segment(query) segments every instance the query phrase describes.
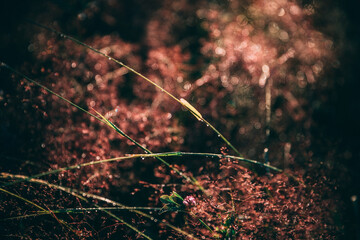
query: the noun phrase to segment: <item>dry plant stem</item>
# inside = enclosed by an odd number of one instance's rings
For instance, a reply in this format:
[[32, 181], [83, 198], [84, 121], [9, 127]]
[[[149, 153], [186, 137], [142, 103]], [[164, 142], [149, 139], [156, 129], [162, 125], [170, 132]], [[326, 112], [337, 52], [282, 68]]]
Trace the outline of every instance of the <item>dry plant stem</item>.
[[54, 212], [51, 212], [51, 210], [47, 210], [33, 202], [21, 196], [14, 193], [8, 191], [2, 188], [0, 188], [0, 192], [1, 191], [7, 194], [17, 198], [41, 210], [45, 213], [53, 216], [56, 220], [58, 222], [62, 225], [63, 225], [67, 228], [72, 232], [78, 235], [76, 231], [66, 222], [56, 217]]
[[183, 106], [195, 116], [199, 121], [203, 122], [213, 130], [230, 148], [234, 150], [234, 151], [237, 155], [242, 156], [238, 150], [220, 133], [217, 129], [201, 116], [201, 114], [199, 115], [197, 110], [192, 106], [189, 103], [190, 107], [182, 101], [166, 90], [145, 76], [140, 73], [129, 66], [118, 60], [82, 42], [77, 39], [62, 33], [54, 29], [31, 20], [27, 20], [31, 23], [35, 25], [44, 29], [46, 29], [62, 37], [70, 40], [95, 52], [103, 56], [127, 69], [148, 82], [154, 86], [159, 89], [173, 99]]
[[[132, 142], [147, 153], [151, 154], [152, 152], [140, 144], [129, 136], [99, 113], [94, 111], [102, 117], [100, 118], [92, 114], [86, 110], [56, 93], [51, 90], [43, 85], [31, 79], [25, 75], [19, 72], [13, 68], [2, 62], [0, 62], [0, 66], [4, 67], [17, 74], [21, 76], [30, 82], [42, 88], [47, 91], [63, 100], [82, 111], [86, 113], [100, 121], [104, 123], [112, 128], [121, 135], [126, 138]], [[192, 184], [197, 187], [206, 195], [204, 188], [200, 185], [196, 179], [192, 178], [190, 178], [176, 168], [172, 166], [164, 160], [157, 156], [155, 156], [155, 157], [167, 166], [169, 167], [186, 180]]]
[[[105, 209], [101, 209], [110, 216], [114, 218], [128, 227], [133, 230], [147, 239], [151, 239], [150, 237], [144, 234], [139, 230], [135, 227], [121, 219], [115, 215]], [[65, 191], [78, 198], [89, 203], [89, 201], [85, 198], [75, 193], [77, 192], [72, 189], [68, 188], [59, 186], [61, 188], [57, 188], [57, 189]], [[35, 179], [30, 182], [33, 182], [46, 185], [48, 185], [47, 186], [55, 188], [56, 185], [54, 185], [42, 180], [35, 180]], [[24, 177], [26, 176], [17, 175], [13, 175], [5, 173], [1, 173], [2, 176], [0, 177], [6, 176], [6, 178], [11, 178]], [[95, 207], [100, 208], [97, 204], [93, 204]]]
[[[99, 208], [94, 207], [92, 208], [75, 208], [59, 209], [55, 209], [47, 210], [53, 213], [59, 214], [64, 213], [69, 213], [67, 214], [75, 213], [73, 214], [88, 212], [95, 211], [95, 212], [103, 210], [111, 211], [132, 210], [150, 210], [157, 211], [161, 210], [161, 208], [141, 207], [97, 207]], [[35, 217], [44, 215], [48, 215], [51, 213], [44, 211], [36, 211], [35, 213], [26, 215], [21, 215], [19, 216], [0, 219], [0, 221], [15, 220], [32, 217]]]
[[58, 173], [74, 169], [78, 169], [82, 167], [93, 165], [97, 164], [110, 162], [119, 161], [127, 159], [133, 159], [141, 157], [149, 157], [160, 156], [164, 156], [167, 154], [134, 154], [134, 155], [122, 157], [113, 158], [95, 161], [79, 164], [74, 165], [56, 169], [45, 172], [30, 176], [28, 178], [24, 179], [20, 179], [16, 181], [8, 183], [2, 184], [1, 187], [8, 186], [18, 183], [28, 181], [32, 179], [38, 178], [52, 174]]
[[[72, 228], [66, 222], [62, 220], [57, 218], [55, 215], [55, 213], [50, 210], [47, 210], [34, 203], [31, 201], [24, 198], [20, 196], [10, 192], [4, 189], [0, 188], [0, 191], [2, 191], [8, 194], [18, 198], [40, 209], [47, 214], [49, 214], [53, 216], [57, 221], [65, 226], [77, 235], [79, 234]], [[143, 233], [135, 227], [121, 219], [115, 215], [108, 211], [104, 209], [101, 210], [103, 211], [114, 218], [122, 223], [128, 227], [133, 230], [147, 239], [151, 240], [153, 239]], [[82, 196], [77, 195], [77, 197], [81, 198], [81, 199], [86, 201], [89, 202], [87, 199], [80, 197]], [[98, 205], [94, 204], [92, 204], [96, 207], [100, 207]], [[8, 177], [11, 175], [7, 174]], [[2, 175], [4, 175], [3, 172]]]
[[[150, 155], [158, 159], [188, 181], [192, 183], [196, 186], [206, 194], [205, 191], [199, 183], [193, 177], [192, 179], [188, 177], [161, 158], [159, 154], [152, 155], [151, 151], [143, 147], [108, 120], [102, 115], [95, 111], [101, 118], [94, 115], [82, 108], [61, 96], [37, 82], [29, 78], [21, 73], [10, 67], [4, 63], [1, 63], [0, 65], [18, 74], [33, 83], [51, 93], [75, 107], [85, 112], [106, 124], [115, 130], [120, 134], [128, 139], [134, 143], [148, 154], [144, 155], [140, 155], [120, 158], [117, 158], [116, 160], [139, 157], [150, 157]], [[91, 162], [58, 169], [28, 177], [27, 179], [21, 179], [24, 181], [28, 181], [32, 179], [50, 174], [73, 169], [85, 166], [111, 161], [115, 161], [115, 159], [106, 159], [102, 161]], [[131, 225], [127, 223], [110, 212], [104, 209], [101, 210], [118, 220], [147, 239], [152, 239], [147, 236]], [[194, 116], [203, 121], [200, 113], [198, 113], [196, 109], [194, 111], [192, 106], [185, 101], [180, 101]], [[176, 156], [187, 155], [192, 154], [190, 153], [178, 153], [166, 153], [165, 157], [166, 156]], [[204, 154], [209, 156], [226, 157], [226, 156], [218, 154]], [[238, 159], [245, 160], [248, 162], [257, 163], [253, 160], [249, 160], [237, 157]], [[193, 155], [201, 155], [201, 153], [192, 153]], [[22, 181], [21, 180], [17, 180], [11, 184]], [[210, 125], [205, 119], [205, 123], [210, 126]], [[207, 225], [200, 220], [206, 227]], [[148, 214], [142, 213], [143, 216]], [[94, 206], [99, 207], [98, 204]]]
[[[206, 193], [204, 189], [198, 182], [195, 178], [190, 178], [187, 176], [182, 172], [175, 167], [174, 167], [167, 162], [165, 160], [158, 156], [155, 156], [155, 158], [159, 160], [164, 164], [170, 168], [190, 183], [197, 187], [206, 195]], [[101, 118], [105, 121], [107, 125], [114, 129], [114, 130], [120, 134], [121, 134], [120, 132], [121, 130], [115, 125], [110, 121], [108, 120], [102, 115], [95, 110], [94, 110], [97, 114], [101, 116]], [[144, 151], [149, 154], [153, 154], [151, 151], [144, 147], [139, 144]]]
[[282, 170], [272, 166], [253, 160], [243, 158], [235, 156], [231, 156], [227, 155], [210, 153], [202, 153], [180, 152], [169, 152], [165, 153], [161, 153], [141, 154], [132, 154], [128, 156], [119, 157], [100, 160], [87, 162], [87, 163], [78, 164], [52, 170], [34, 175], [11, 182], [0, 185], [0, 187], [8, 186], [13, 185], [17, 183], [23, 182], [49, 175], [75, 169], [79, 169], [79, 168], [93, 165], [125, 160], [130, 159], [140, 158], [161, 157], [169, 157], [192, 156], [197, 156], [213, 158], [215, 157], [220, 159], [225, 158], [236, 160], [240, 162], [244, 162], [254, 164], [268, 168], [276, 172], [282, 172]]
[[[265, 102], [266, 120], [266, 128], [265, 126], [266, 132], [266, 136], [264, 152], [264, 159], [266, 164], [269, 164], [269, 150], [270, 134], [271, 114], [271, 96], [272, 82], [272, 78], [268, 78], [266, 83], [265, 90]], [[269, 173], [269, 169], [267, 167], [267, 173]]]
[[[44, 185], [56, 189], [66, 192], [80, 199], [89, 203], [89, 200], [86, 198], [90, 198], [102, 201], [115, 206], [126, 209], [131, 212], [133, 212], [149, 219], [153, 221], [156, 221], [184, 235], [191, 239], [198, 239], [190, 234], [176, 227], [169, 223], [164, 220], [160, 221], [152, 216], [141, 211], [140, 210], [129, 207], [117, 202], [104, 197], [89, 193], [74, 189], [58, 185], [56, 185], [40, 179], [34, 179], [26, 180], [31, 177], [22, 175], [16, 175], [2, 172], [0, 174], [0, 178], [6, 178], [19, 179], [33, 183]], [[104, 209], [101, 210], [114, 217], [115, 215]], [[92, 204], [98, 208], [102, 208], [97, 205]]]

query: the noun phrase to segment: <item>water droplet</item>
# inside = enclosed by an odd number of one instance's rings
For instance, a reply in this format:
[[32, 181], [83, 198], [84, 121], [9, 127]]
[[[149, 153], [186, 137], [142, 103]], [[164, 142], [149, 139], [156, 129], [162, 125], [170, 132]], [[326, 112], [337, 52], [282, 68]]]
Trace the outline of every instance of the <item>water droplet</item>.
[[61, 32], [60, 37], [64, 37], [64, 33], [63, 35]]
[[216, 136], [221, 137], [221, 135], [219, 134]]
[[79, 20], [84, 21], [86, 18], [87, 17], [85, 13], [79, 13], [78, 16], [77, 16]]
[[111, 60], [111, 57], [109, 57], [108, 60]]
[[209, 127], [209, 124], [206, 124], [207, 127]]
[[142, 160], [146, 159], [144, 158], [146, 157], [141, 157]]
[[81, 165], [79, 165], [78, 164], [77, 169], [80, 169], [81, 167]]

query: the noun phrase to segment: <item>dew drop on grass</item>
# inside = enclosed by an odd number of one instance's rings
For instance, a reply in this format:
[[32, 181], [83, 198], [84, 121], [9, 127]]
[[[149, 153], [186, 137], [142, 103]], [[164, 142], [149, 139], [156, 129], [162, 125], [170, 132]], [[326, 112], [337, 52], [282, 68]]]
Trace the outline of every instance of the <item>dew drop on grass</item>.
[[79, 20], [84, 21], [86, 18], [86, 14], [84, 13], [79, 13], [77, 17], [78, 17]]
[[111, 60], [111, 57], [109, 57], [108, 60]]

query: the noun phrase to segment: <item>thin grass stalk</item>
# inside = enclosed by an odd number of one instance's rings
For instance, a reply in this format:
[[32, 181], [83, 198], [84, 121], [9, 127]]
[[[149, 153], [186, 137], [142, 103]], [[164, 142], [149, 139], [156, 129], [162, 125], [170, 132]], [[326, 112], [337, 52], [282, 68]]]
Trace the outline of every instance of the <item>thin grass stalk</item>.
[[77, 235], [79, 234], [68, 224], [68, 223], [63, 220], [56, 217], [55, 215], [56, 214], [50, 211], [52, 210], [46, 210], [46, 209], [31, 201], [19, 195], [6, 190], [7, 189], [0, 188], [0, 192], [1, 191], [5, 193], [21, 200], [41, 210], [54, 217], [58, 223], [59, 222], [62, 226], [63, 225], [72, 232]]
[[[48, 88], [18, 71], [4, 63], [5, 62], [0, 62], [0, 66], [4, 67], [13, 72], [19, 75], [32, 83], [33, 83], [47, 91], [63, 100], [82, 111], [86, 113], [100, 121], [104, 123], [112, 128], [121, 135], [126, 138], [132, 142], [137, 146], [149, 154], [153, 153], [148, 149], [144, 147], [136, 141], [129, 136], [115, 125], [103, 116], [97, 112], [96, 111], [94, 111], [102, 117], [100, 118], [92, 114], [86, 110], [82, 108], [76, 104], [54, 92]], [[200, 190], [206, 195], [206, 193], [204, 189], [198, 182], [195, 178], [191, 178], [187, 176], [175, 167], [171, 165], [161, 158], [156, 156], [155, 158], [157, 159], [173, 170], [187, 181], [195, 186]]]
[[[192, 235], [182, 230], [169, 223], [165, 220], [160, 221], [152, 216], [141, 211], [127, 206], [117, 202], [104, 197], [74, 189], [50, 183], [44, 180], [38, 179], [32, 179], [28, 180], [25, 180], [29, 182], [43, 185], [66, 192], [88, 203], [90, 203], [87, 198], [90, 198], [102, 201], [112, 205], [124, 208], [128, 208], [128, 211], [133, 212], [151, 220], [158, 222], [178, 232], [191, 239], [198, 239]], [[16, 175], [2, 172], [0, 174], [0, 178], [24, 179], [29, 179], [29, 176], [20, 175]], [[94, 204], [92, 204], [98, 208], [102, 208]], [[105, 211], [105, 213], [109, 214], [111, 212]]]
[[50, 31], [66, 39], [68, 39], [84, 47], [89, 49], [94, 52], [101, 55], [132, 72], [154, 86], [159, 89], [184, 107], [189, 111], [199, 120], [204, 123], [208, 126], [228, 145], [237, 155], [242, 156], [240, 152], [211, 124], [201, 116], [198, 111], [185, 100], [183, 99], [179, 99], [169, 92], [156, 83], [151, 80], [142, 74], [120, 61], [110, 56], [91, 46], [75, 38], [58, 31], [52, 28], [36, 22], [28, 19], [27, 21], [39, 27]]
[[[139, 234], [149, 240], [152, 240], [152, 238], [143, 233], [135, 227], [128, 223], [122, 219], [113, 214], [105, 209], [100, 209], [100, 210], [105, 212], [106, 213], [110, 216], [122, 223]], [[87, 199], [75, 193], [70, 193], [73, 195], [89, 203], [90, 203]], [[54, 216], [55, 218], [55, 215], [51, 213], [51, 211], [44, 209], [40, 207], [40, 209]], [[20, 196], [18, 196], [19, 198], [25, 200], [26, 202], [33, 203], [30, 201], [25, 199]], [[1, 173], [2, 175], [6, 174], [8, 178], [9, 177], [11, 176], [10, 174]], [[96, 207], [98, 208], [102, 208], [96, 204], [92, 204]], [[40, 183], [46, 181], [33, 181], [36, 182]], [[75, 233], [77, 233], [71, 227], [70, 229]], [[50, 187], [51, 184], [44, 184]], [[11, 194], [8, 191], [4, 190], [8, 193]], [[1, 187], [0, 190], [4, 191], [3, 190]], [[22, 175], [18, 175], [16, 176], [20, 176]], [[35, 206], [37, 206], [36, 203]], [[60, 189], [59, 187], [58, 189]], [[65, 187], [64, 189], [66, 189]], [[73, 190], [72, 188], [71, 190]]]
[[[266, 82], [265, 91], [265, 110], [266, 114], [265, 121], [266, 122], [265, 127], [266, 140], [265, 141], [264, 156], [265, 164], [269, 164], [269, 156], [270, 138], [271, 130], [270, 126], [271, 122], [271, 94], [272, 82], [272, 78], [268, 78]], [[269, 174], [269, 170], [270, 169], [266, 168], [268, 174]]]
[[[75, 230], [64, 221], [60, 219], [59, 219], [54, 215], [56, 214], [50, 211], [52, 210], [47, 210], [29, 200], [26, 199], [16, 194], [10, 192], [2, 188], [0, 188], [0, 191], [2, 191], [8, 194], [18, 198], [40, 209], [48, 214], [52, 215], [60, 224], [62, 224], [72, 231], [74, 233], [77, 235], [78, 235], [77, 231]], [[150, 237], [143, 233], [135, 227], [123, 220], [118, 217], [110, 212], [106, 210], [101, 210], [103, 211], [128, 227], [144, 237], [149, 240], [153, 240]], [[98, 205], [94, 204], [94, 206], [99, 207]], [[82, 199], [87, 201], [88, 202], [85, 198], [82, 198]]]
[[[112, 211], [122, 211], [131, 209], [134, 210], [144, 210], [157, 211], [161, 210], [161, 208], [143, 207], [100, 207], [98, 208], [94, 207], [92, 208], [72, 208], [58, 209], [54, 209], [48, 210], [52, 213], [59, 214], [67, 213], [68, 214], [89, 213], [88, 212], [96, 211], [95, 212], [103, 210]], [[1, 219], [0, 220], [0, 221], [17, 220], [25, 218], [42, 216], [43, 215], [49, 215], [50, 213], [46, 211], [36, 211], [35, 213], [31, 214], [23, 215]]]
[[253, 164], [267, 168], [272, 170], [276, 172], [282, 172], [282, 170], [273, 166], [269, 165], [253, 160], [235, 156], [219, 154], [211, 153], [204, 153], [182, 152], [167, 152], [163, 153], [139, 154], [131, 154], [127, 156], [112, 158], [105, 159], [78, 164], [61, 168], [55, 169], [45, 172], [33, 175], [26, 178], [17, 180], [12, 182], [6, 183], [1, 184], [0, 187], [10, 186], [22, 182], [29, 181], [32, 179], [40, 178], [45, 176], [75, 169], [79, 169], [83, 167], [112, 162], [122, 161], [124, 160], [140, 158], [161, 157], [178, 157], [195, 156], [221, 159], [222, 158], [226, 158], [234, 160], [241, 162]]

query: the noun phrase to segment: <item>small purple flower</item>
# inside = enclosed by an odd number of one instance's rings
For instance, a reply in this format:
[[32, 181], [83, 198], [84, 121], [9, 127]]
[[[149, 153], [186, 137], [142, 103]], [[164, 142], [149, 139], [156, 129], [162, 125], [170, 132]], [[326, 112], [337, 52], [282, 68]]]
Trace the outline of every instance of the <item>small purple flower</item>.
[[196, 206], [196, 201], [194, 197], [190, 195], [184, 198], [186, 199], [183, 200], [183, 204], [186, 206]]

